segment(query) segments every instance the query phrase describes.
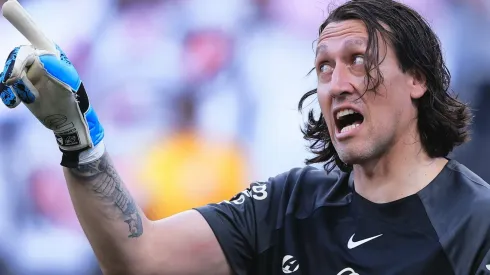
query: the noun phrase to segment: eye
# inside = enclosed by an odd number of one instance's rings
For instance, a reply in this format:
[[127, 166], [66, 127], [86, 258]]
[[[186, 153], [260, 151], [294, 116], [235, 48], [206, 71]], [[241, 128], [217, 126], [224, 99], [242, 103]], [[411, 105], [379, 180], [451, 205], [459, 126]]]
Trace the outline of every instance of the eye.
[[320, 73], [328, 73], [332, 72], [333, 68], [328, 64], [324, 63], [320, 65], [319, 68]]
[[354, 55], [353, 64], [354, 65], [364, 65], [364, 56], [360, 55], [356, 55], [355, 57]]

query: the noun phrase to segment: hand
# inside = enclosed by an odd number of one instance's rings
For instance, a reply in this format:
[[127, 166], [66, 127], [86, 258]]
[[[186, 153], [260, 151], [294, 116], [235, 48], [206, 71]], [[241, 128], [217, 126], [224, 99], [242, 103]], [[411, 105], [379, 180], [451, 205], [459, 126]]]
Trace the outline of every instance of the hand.
[[104, 131], [95, 112], [91, 106], [83, 85], [77, 72], [62, 50], [57, 45], [55, 53], [44, 50], [37, 49], [29, 45], [15, 48], [8, 57], [3, 71], [0, 75], [0, 96], [4, 104], [10, 108], [14, 108], [22, 102], [44, 126], [53, 131], [60, 149], [63, 153], [61, 165], [74, 168], [80, 164], [101, 156], [104, 152], [103, 143]]

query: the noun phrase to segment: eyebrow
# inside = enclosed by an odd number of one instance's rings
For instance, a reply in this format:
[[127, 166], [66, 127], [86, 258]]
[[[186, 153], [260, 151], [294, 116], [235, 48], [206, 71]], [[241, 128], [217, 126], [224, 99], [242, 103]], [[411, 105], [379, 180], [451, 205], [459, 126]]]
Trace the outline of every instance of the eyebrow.
[[[345, 48], [349, 49], [358, 48], [366, 45], [367, 44], [367, 40], [363, 38], [353, 38], [345, 41], [342, 46]], [[318, 57], [318, 55], [324, 53], [328, 52], [328, 48], [326, 45], [322, 44], [317, 47], [315, 57]]]
[[321, 53], [327, 52], [328, 48], [327, 46], [322, 44], [323, 45], [318, 46], [316, 50], [316, 54], [315, 57], [319, 57], [317, 56]]

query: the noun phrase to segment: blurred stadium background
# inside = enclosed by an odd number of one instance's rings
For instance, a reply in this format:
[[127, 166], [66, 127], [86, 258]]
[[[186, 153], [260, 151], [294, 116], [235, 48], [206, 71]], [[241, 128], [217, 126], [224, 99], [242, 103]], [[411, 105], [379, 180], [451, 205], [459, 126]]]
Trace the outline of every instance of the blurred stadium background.
[[[63, 48], [78, 69], [106, 131], [106, 144], [130, 190], [151, 219], [158, 219], [189, 208], [230, 198], [253, 180], [262, 180], [297, 166], [302, 166], [307, 153], [299, 128], [302, 118], [295, 108], [302, 94], [315, 86], [315, 77], [306, 75], [313, 65], [314, 43], [319, 25], [331, 6], [331, 0], [25, 0], [21, 2], [52, 38]], [[23, 107], [12, 110], [0, 105], [0, 274], [59, 275], [100, 274], [93, 254], [75, 216], [59, 165], [60, 155], [52, 134], [44, 128]], [[403, 0], [426, 16], [442, 40], [446, 58], [453, 77], [452, 88], [476, 109], [473, 141], [455, 152], [454, 157], [490, 181], [490, 171], [486, 157], [490, 152], [490, 76], [490, 32], [485, 29], [490, 26], [490, 0]], [[13, 47], [26, 42], [5, 19], [0, 19], [0, 56], [6, 57]], [[344, 1], [333, 1], [334, 6]]]

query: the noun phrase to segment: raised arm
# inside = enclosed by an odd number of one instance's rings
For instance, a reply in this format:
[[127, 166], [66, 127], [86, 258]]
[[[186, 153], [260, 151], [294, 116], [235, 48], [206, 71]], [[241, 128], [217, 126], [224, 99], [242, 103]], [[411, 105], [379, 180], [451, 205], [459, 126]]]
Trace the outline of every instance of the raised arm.
[[155, 222], [148, 220], [136, 204], [124, 185], [107, 152], [100, 159], [81, 165], [77, 168], [65, 168], [64, 172], [74, 206], [83, 228], [97, 256], [105, 274], [231, 274], [223, 253], [211, 229], [200, 213], [194, 210], [189, 211]]

